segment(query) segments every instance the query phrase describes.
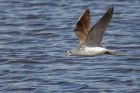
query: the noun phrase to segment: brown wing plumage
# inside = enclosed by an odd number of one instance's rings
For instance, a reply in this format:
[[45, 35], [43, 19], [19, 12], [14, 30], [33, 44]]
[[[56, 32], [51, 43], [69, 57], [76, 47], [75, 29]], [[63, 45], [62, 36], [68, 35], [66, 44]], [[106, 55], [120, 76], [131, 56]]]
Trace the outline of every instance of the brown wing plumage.
[[103, 16], [90, 30], [87, 37], [86, 41], [86, 45], [89, 46], [101, 46], [101, 42], [103, 37], [103, 35], [107, 26], [110, 22], [112, 18], [113, 11], [113, 7], [109, 8], [108, 10]]
[[79, 44], [81, 48], [85, 42], [85, 40], [86, 40], [89, 29], [90, 23], [90, 14], [89, 9], [85, 9], [79, 19], [77, 23], [76, 24], [75, 30], [78, 40], [79, 38]]

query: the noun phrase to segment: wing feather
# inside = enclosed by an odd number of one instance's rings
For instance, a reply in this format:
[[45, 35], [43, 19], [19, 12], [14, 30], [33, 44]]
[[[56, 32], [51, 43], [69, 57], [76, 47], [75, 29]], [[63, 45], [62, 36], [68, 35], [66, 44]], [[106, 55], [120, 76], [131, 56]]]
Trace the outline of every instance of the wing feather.
[[103, 37], [103, 35], [105, 31], [107, 26], [110, 22], [112, 18], [113, 12], [113, 7], [109, 8], [108, 10], [102, 17], [90, 30], [87, 37], [86, 41], [86, 45], [89, 46], [101, 46], [101, 42]]
[[78, 22], [76, 24], [75, 30], [78, 40], [79, 38], [79, 43], [80, 47], [83, 46], [84, 42], [85, 43], [89, 29], [90, 23], [90, 13], [89, 9], [85, 9], [82, 14], [79, 18]]

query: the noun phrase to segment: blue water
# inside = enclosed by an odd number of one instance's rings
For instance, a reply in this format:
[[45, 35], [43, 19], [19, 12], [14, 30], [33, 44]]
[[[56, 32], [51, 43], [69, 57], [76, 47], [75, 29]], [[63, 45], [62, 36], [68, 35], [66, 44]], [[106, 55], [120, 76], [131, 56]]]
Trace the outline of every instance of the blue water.
[[[140, 0], [0, 0], [0, 93], [140, 93]], [[91, 15], [91, 23], [95, 24], [108, 8], [110, 6], [114, 6], [114, 13], [113, 18], [110, 25], [109, 25], [103, 40], [103, 45], [110, 49], [120, 50], [124, 54], [128, 54], [125, 56], [115, 56], [109, 55], [90, 57], [68, 57], [64, 55], [66, 51], [78, 46], [78, 41], [75, 35], [74, 30], [75, 24], [83, 10], [87, 7], [90, 9]]]

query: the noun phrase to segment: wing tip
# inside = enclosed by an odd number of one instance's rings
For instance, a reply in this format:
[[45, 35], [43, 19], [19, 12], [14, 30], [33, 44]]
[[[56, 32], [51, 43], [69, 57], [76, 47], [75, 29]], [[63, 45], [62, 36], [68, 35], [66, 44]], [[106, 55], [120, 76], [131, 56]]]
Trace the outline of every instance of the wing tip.
[[89, 8], [85, 8], [83, 11], [76, 24], [76, 26], [74, 30], [76, 33], [77, 26], [78, 24], [82, 24], [81, 21], [84, 16], [85, 18], [85, 15], [89, 15], [90, 17], [90, 12]]
[[111, 6], [109, 7], [107, 12], [113, 14], [114, 8], [115, 7]]
[[84, 11], [85, 12], [89, 12], [89, 8], [85, 8]]
[[89, 8], [85, 8], [82, 13], [78, 20], [79, 22], [80, 20], [83, 16], [84, 15], [89, 15], [90, 13], [90, 12]]

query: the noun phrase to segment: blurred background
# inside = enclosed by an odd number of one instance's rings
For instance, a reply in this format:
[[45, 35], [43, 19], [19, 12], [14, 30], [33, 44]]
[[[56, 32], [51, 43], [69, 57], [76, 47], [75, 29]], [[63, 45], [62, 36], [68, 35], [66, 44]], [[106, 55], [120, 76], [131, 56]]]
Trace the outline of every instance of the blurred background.
[[[140, 91], [140, 26], [140, 0], [74, 0], [0, 0], [0, 93], [139, 93]], [[114, 14], [111, 22], [104, 36], [103, 45], [110, 49], [118, 50], [127, 55], [128, 56], [117, 56], [107, 55], [91, 57], [80, 57], [78, 56], [68, 57], [64, 55], [66, 51], [78, 46], [78, 41], [76, 36], [74, 32], [75, 25], [79, 17], [85, 8], [89, 8], [91, 13], [91, 26], [97, 22], [110, 6], [114, 6]]]

